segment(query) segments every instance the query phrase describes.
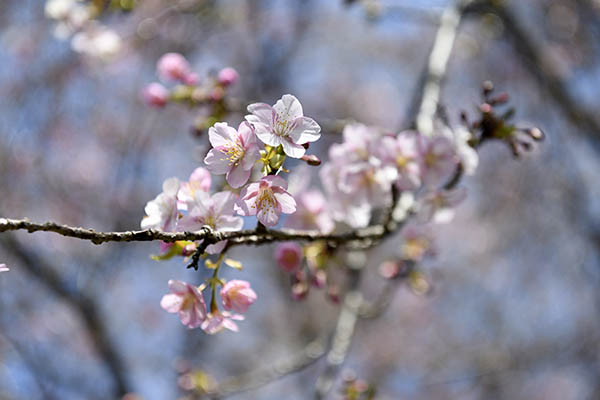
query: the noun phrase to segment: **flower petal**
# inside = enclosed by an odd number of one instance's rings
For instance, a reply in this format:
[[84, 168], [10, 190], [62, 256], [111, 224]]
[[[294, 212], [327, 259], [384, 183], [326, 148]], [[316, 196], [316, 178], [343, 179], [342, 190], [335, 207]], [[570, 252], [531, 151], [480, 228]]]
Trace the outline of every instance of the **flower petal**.
[[213, 127], [209, 128], [209, 140], [212, 146], [215, 147], [223, 146], [233, 141], [237, 138], [237, 131], [233, 127], [229, 127], [227, 123], [223, 122], [216, 123]]
[[281, 144], [286, 155], [293, 158], [300, 158], [305, 154], [306, 150], [302, 145], [296, 144], [292, 142], [289, 140], [283, 139], [282, 141], [281, 139]]
[[288, 193], [284, 191], [280, 192], [274, 191], [274, 195], [281, 207], [281, 212], [288, 214], [293, 214], [296, 210], [296, 202], [294, 198]]
[[234, 188], [238, 188], [242, 186], [247, 182], [249, 178], [251, 173], [251, 169], [244, 170], [243, 165], [237, 165], [232, 168], [227, 174], [226, 178], [227, 182], [230, 186]]
[[277, 101], [273, 108], [278, 115], [280, 119], [290, 121], [303, 116], [303, 110], [301, 104], [298, 99], [294, 96], [289, 94], [285, 94], [281, 99]]

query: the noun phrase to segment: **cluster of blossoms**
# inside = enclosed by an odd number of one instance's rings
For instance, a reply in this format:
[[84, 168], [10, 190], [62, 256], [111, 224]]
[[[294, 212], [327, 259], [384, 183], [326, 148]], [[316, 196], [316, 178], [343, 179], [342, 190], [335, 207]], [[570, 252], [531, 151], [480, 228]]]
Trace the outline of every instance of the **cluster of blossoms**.
[[[199, 75], [192, 71], [191, 65], [185, 57], [178, 53], [166, 53], [157, 61], [156, 72], [161, 82], [152, 82], [145, 87], [142, 93], [143, 99], [150, 107], [163, 108], [170, 102], [184, 104], [191, 106], [211, 106], [209, 117], [199, 117], [195, 125], [197, 132], [203, 132], [215, 123], [225, 117], [227, 109], [225, 98], [229, 87], [238, 81], [239, 76], [236, 70], [230, 67], [224, 68], [205, 79], [201, 80]], [[166, 85], [172, 85], [169, 89]]]
[[[329, 234], [333, 232], [366, 227], [381, 218], [381, 211], [395, 205], [394, 218], [406, 220], [399, 234], [401, 242], [395, 260], [382, 263], [379, 271], [384, 278], [408, 277], [412, 288], [419, 293], [426, 293], [430, 286], [424, 275], [414, 267], [434, 253], [433, 224], [448, 223], [453, 217], [455, 207], [467, 197], [465, 189], [456, 185], [461, 174], [473, 174], [479, 162], [475, 147], [488, 139], [502, 139], [513, 148], [522, 142], [515, 132], [534, 132], [528, 135], [537, 141], [537, 131], [516, 129], [495, 114], [493, 105], [503, 103], [504, 96], [492, 99], [489, 88], [484, 94], [486, 102], [481, 108], [482, 118], [478, 123], [452, 129], [444, 125], [435, 126], [434, 135], [423, 135], [416, 131], [404, 131], [397, 134], [353, 122], [343, 129], [343, 142], [330, 146], [328, 162], [320, 169], [321, 190], [309, 186], [310, 174], [303, 169], [283, 179], [284, 161], [289, 157], [303, 160], [310, 165], [320, 165], [320, 159], [306, 153], [310, 143], [320, 139], [320, 126], [304, 114], [302, 106], [295, 96], [285, 95], [273, 105], [257, 103], [248, 106], [249, 113], [236, 129], [224, 122], [215, 122], [208, 131], [211, 148], [204, 160], [205, 168], [198, 168], [185, 183], [174, 177], [165, 181], [162, 193], [146, 206], [142, 227], [170, 231], [197, 231], [207, 226], [221, 232], [242, 230], [244, 216], [257, 216], [260, 228], [277, 226], [282, 214], [290, 214], [283, 225], [287, 228]], [[227, 240], [202, 246], [202, 241], [162, 244], [161, 260], [176, 255], [199, 257], [198, 251], [219, 255], [216, 263], [206, 260], [206, 267], [214, 269], [214, 276], [198, 288], [176, 280], [170, 283], [172, 294], [165, 296], [161, 304], [168, 312], [178, 312], [183, 323], [191, 328], [200, 327], [211, 334], [225, 328], [236, 330], [235, 320], [243, 319], [241, 314], [257, 299], [248, 282], [237, 280], [226, 282], [216, 276], [228, 248]], [[339, 301], [340, 289], [329, 274], [328, 265], [335, 261], [335, 252], [325, 240], [303, 246], [294, 242], [280, 243], [275, 250], [275, 259], [283, 271], [290, 275], [292, 296], [296, 299], [305, 298], [311, 287], [324, 288], [332, 301]], [[184, 58], [174, 54], [166, 54], [158, 64], [159, 76], [189, 86], [196, 80]], [[223, 175], [227, 184], [224, 190], [210, 195], [211, 175]], [[213, 291], [208, 312], [201, 292], [208, 287]], [[219, 311], [215, 293], [220, 293], [225, 312]], [[225, 260], [225, 264], [238, 268], [242, 265], [234, 260]], [[477, 136], [470, 129], [481, 131]], [[231, 83], [220, 82], [224, 87]]]
[[[206, 226], [220, 232], [242, 230], [243, 220], [240, 216], [256, 216], [260, 223], [269, 227], [275, 226], [279, 221], [281, 214], [293, 214], [298, 207], [295, 198], [287, 191], [288, 183], [279, 173], [284, 171], [283, 164], [286, 157], [303, 158], [309, 143], [315, 141], [320, 137], [320, 127], [313, 119], [304, 116], [300, 102], [293, 95], [285, 95], [273, 106], [260, 103], [247, 106], [250, 113], [236, 129], [223, 122], [215, 123], [208, 131], [209, 140], [212, 146], [204, 161], [206, 168], [199, 167], [191, 175], [188, 181], [182, 182], [175, 178], [167, 179], [163, 184], [163, 191], [145, 206], [146, 217], [141, 222], [142, 229], [155, 229], [168, 232], [185, 231], [197, 231]], [[227, 244], [225, 240], [201, 248], [209, 255], [220, 254], [216, 262], [207, 260], [205, 265], [214, 270], [214, 276], [199, 288], [181, 281], [170, 281], [169, 286], [172, 293], [164, 297], [161, 305], [166, 311], [179, 313], [182, 323], [190, 328], [200, 327], [208, 333], [216, 333], [223, 329], [238, 330], [234, 321], [243, 319], [242, 313], [257, 299], [248, 282], [237, 280], [226, 282], [217, 275], [222, 262], [236, 268], [241, 268], [241, 264], [233, 260], [224, 260]], [[156, 258], [165, 259], [176, 255], [189, 256], [197, 252], [202, 244], [202, 240], [196, 242], [182, 241], [171, 244], [161, 243], [162, 254]], [[175, 78], [182, 82], [193, 78], [183, 63], [173, 63], [168, 59], [158, 64], [161, 76]], [[314, 215], [322, 212], [323, 205], [314, 204], [314, 200], [309, 197], [300, 201], [302, 210], [292, 224], [306, 223]], [[230, 189], [210, 194], [212, 180], [211, 174], [224, 176]], [[207, 287], [213, 291], [208, 312], [202, 293]], [[221, 287], [220, 294], [224, 311], [220, 311], [216, 299], [217, 287]], [[329, 229], [333, 229], [333, 222], [320, 218], [318, 222]]]
[[103, 60], [109, 60], [114, 58], [120, 51], [122, 47], [122, 41], [120, 36], [114, 31], [99, 22], [96, 18], [103, 11], [102, 2], [87, 2], [79, 0], [47, 0], [45, 6], [45, 15], [57, 22], [54, 32], [56, 37], [63, 39], [71, 38], [71, 45], [74, 51], [95, 58]]

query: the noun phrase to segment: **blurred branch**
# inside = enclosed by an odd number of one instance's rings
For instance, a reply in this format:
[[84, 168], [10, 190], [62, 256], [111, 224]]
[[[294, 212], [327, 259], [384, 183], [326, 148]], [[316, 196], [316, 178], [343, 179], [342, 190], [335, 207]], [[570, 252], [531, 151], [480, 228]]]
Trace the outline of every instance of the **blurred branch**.
[[107, 368], [115, 384], [115, 394], [119, 397], [129, 392], [124, 372], [124, 367], [116, 349], [114, 348], [102, 323], [95, 302], [82, 293], [76, 293], [64, 284], [57, 273], [55, 268], [40, 258], [33, 252], [25, 248], [16, 240], [12, 236], [6, 235], [0, 241], [5, 250], [20, 260], [20, 264], [24, 270], [41, 282], [47, 289], [70, 305], [79, 315], [83, 322], [89, 336], [93, 342], [97, 351]]
[[316, 362], [325, 354], [326, 348], [326, 341], [324, 337], [320, 337], [306, 345], [303, 349], [296, 354], [274, 363], [268, 367], [257, 369], [251, 372], [225, 380], [218, 384], [217, 392], [210, 395], [214, 398], [220, 398], [246, 391], [256, 389], [293, 373], [298, 372]]
[[571, 94], [566, 83], [557, 72], [551, 59], [545, 50], [544, 44], [537, 41], [525, 28], [504, 2], [486, 0], [479, 1], [468, 7], [467, 12], [477, 15], [488, 13], [492, 13], [498, 16], [506, 27], [506, 32], [515, 50], [523, 61], [525, 66], [540, 86], [545, 87], [550, 95], [569, 120], [586, 134], [596, 140], [600, 139], [600, 123], [594, 114], [584, 109]]

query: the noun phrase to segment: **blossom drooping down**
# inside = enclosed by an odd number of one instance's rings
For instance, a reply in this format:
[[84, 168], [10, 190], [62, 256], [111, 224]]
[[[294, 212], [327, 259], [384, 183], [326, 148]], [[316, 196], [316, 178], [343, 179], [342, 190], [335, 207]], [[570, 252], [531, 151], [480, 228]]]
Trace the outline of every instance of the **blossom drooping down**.
[[141, 220], [141, 229], [155, 229], [167, 232], [175, 231], [178, 213], [177, 202], [177, 195], [180, 185], [180, 181], [176, 178], [169, 178], [163, 184], [163, 192], [153, 200], [147, 203], [145, 210], [146, 216]]
[[278, 264], [281, 268], [283, 270], [290, 273], [296, 271], [300, 266], [302, 262], [303, 258], [303, 252], [302, 247], [298, 243], [294, 242], [285, 242], [277, 245], [275, 252], [275, 259]]
[[244, 185], [249, 179], [253, 166], [260, 158], [260, 154], [255, 135], [252, 126], [246, 122], [242, 122], [237, 131], [225, 123], [217, 123], [209, 129], [209, 138], [210, 142], [213, 147], [209, 152], [204, 160], [208, 170], [217, 175], [226, 174], [226, 179], [229, 185], [234, 188], [238, 188]]
[[242, 313], [246, 312], [250, 305], [251, 305], [256, 301], [257, 297], [256, 293], [251, 288], [249, 282], [241, 280], [231, 280], [222, 287], [220, 294], [222, 299], [223, 305], [226, 310], [232, 310], [238, 313]]
[[0, 263], [0, 272], [7, 272], [11, 270], [7, 267], [7, 265], [2, 263], [1, 265]]
[[169, 280], [168, 284], [169, 288], [172, 293], [164, 295], [160, 303], [161, 307], [170, 313], [178, 313], [182, 324], [191, 329], [199, 327], [206, 319], [207, 315], [206, 306], [201, 291], [197, 288], [185, 282], [177, 280]]
[[307, 143], [317, 141], [320, 137], [320, 126], [311, 118], [304, 116], [302, 106], [296, 97], [287, 93], [273, 106], [263, 103], [255, 103], [248, 106], [248, 110], [251, 114], [246, 116], [246, 120], [254, 126], [257, 137], [265, 144], [276, 147], [281, 145], [286, 155], [293, 158], [301, 158], [305, 153], [306, 149], [302, 145]]
[[208, 314], [206, 319], [201, 325], [201, 329], [205, 331], [208, 334], [215, 334], [227, 329], [237, 333], [239, 329], [237, 325], [234, 321], [240, 321], [245, 319], [243, 315], [238, 314], [234, 314], [227, 311], [222, 312], [217, 310]]
[[185, 83], [191, 73], [191, 67], [189, 63], [185, 58], [185, 57], [178, 53], [166, 53], [158, 60], [156, 69], [159, 77], [165, 81], [177, 82], [177, 81]]
[[277, 224], [281, 213], [290, 214], [296, 212], [296, 202], [292, 196], [286, 191], [287, 187], [287, 182], [281, 177], [274, 175], [264, 176], [259, 182], [250, 183], [242, 189], [239, 199], [237, 203], [236, 211], [241, 215], [247, 216], [256, 215], [259, 221], [266, 226], [273, 226]]
[[[196, 231], [207, 225], [217, 231], [225, 232], [230, 231], [237, 231], [241, 229], [243, 225], [243, 221], [241, 217], [233, 216], [235, 200], [235, 195], [230, 192], [219, 192], [212, 195], [202, 191], [196, 191], [194, 194], [194, 199], [188, 202], [187, 207], [188, 212], [179, 221], [177, 227], [179, 231]], [[207, 247], [206, 252], [210, 254], [216, 254], [222, 251], [226, 245], [226, 241], [220, 241]]]

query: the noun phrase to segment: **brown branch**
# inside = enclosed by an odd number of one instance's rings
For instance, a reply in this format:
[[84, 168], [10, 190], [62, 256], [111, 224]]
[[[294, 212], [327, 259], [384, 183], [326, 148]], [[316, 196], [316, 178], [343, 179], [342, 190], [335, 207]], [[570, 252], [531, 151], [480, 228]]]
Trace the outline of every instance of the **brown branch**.
[[347, 244], [355, 244], [359, 247], [370, 247], [396, 230], [399, 221], [392, 221], [386, 224], [377, 224], [339, 234], [324, 234], [318, 231], [307, 231], [287, 229], [276, 230], [272, 229], [255, 229], [232, 232], [225, 232], [215, 231], [208, 226], [203, 226], [200, 231], [190, 232], [165, 232], [151, 229], [147, 230], [116, 232], [102, 232], [91, 229], [61, 225], [55, 222], [37, 223], [32, 222], [27, 219], [14, 219], [0, 218], [0, 232], [24, 230], [30, 232], [52, 232], [67, 237], [90, 241], [95, 244], [100, 244], [108, 242], [122, 242], [161, 241], [168, 242], [204, 240], [214, 243], [224, 240], [231, 240], [230, 246], [241, 245], [258, 245], [271, 242], [296, 240], [303, 241], [325, 241], [330, 245], [334, 247]]

